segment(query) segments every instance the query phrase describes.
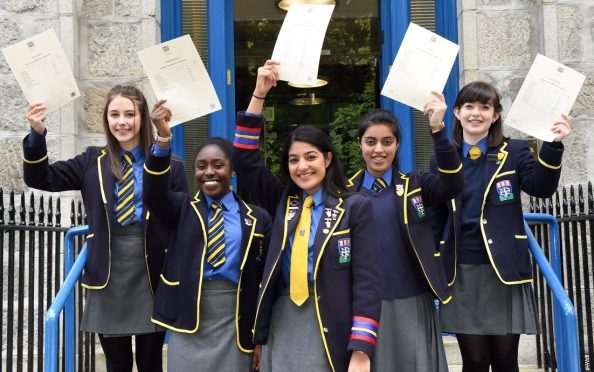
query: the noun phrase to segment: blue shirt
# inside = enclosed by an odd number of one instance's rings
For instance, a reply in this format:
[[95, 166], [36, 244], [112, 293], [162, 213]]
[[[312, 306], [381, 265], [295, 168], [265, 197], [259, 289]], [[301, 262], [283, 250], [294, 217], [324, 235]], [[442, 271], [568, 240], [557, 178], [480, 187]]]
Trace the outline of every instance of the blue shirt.
[[[476, 145], [481, 151], [483, 155], [487, 154], [488, 148], [488, 142], [487, 144], [488, 135], [479, 140], [479, 141]], [[472, 145], [469, 144], [464, 141], [463, 140], [462, 147], [462, 154], [463, 158], [467, 158], [468, 157], [468, 153]]]
[[[226, 280], [238, 284], [240, 275], [241, 249], [242, 231], [240, 209], [239, 204], [235, 198], [233, 192], [229, 191], [224, 197], [220, 199], [223, 205], [223, 210], [225, 242], [225, 262], [217, 268], [213, 268], [209, 263], [205, 261], [203, 277], [206, 279], [213, 279]], [[209, 221], [215, 211], [209, 206], [215, 200], [205, 195], [206, 202], [208, 206], [208, 219]]]
[[[322, 213], [324, 209], [323, 196], [323, 189], [321, 188], [311, 195], [314, 203], [311, 209], [311, 216], [310, 233], [308, 241], [308, 280], [313, 283], [313, 268], [314, 264], [313, 247], [316, 233]], [[294, 237], [294, 231], [289, 238], [289, 243], [284, 251], [282, 261], [282, 272], [285, 283], [290, 284], [290, 272], [292, 248]], [[303, 191], [303, 200], [308, 195]]]
[[[131, 152], [134, 158], [132, 166], [133, 166], [134, 182], [134, 198], [135, 208], [134, 212], [135, 216], [135, 224], [141, 224], [143, 219], [143, 202], [142, 197], [143, 175], [143, 168], [145, 160], [145, 156], [141, 145], [134, 148]], [[114, 201], [117, 202], [118, 197], [119, 183], [116, 179], [114, 190]], [[120, 150], [120, 158], [124, 154], [125, 150]], [[116, 203], [114, 203], [114, 214], [115, 212]]]
[[[364, 176], [362, 186], [363, 187], [369, 190], [372, 190], [372, 186], [376, 178], [366, 170], [365, 169]], [[381, 177], [385, 182], [387, 186], [390, 186], [392, 181], [392, 177], [393, 171], [391, 165], [381, 176]]]

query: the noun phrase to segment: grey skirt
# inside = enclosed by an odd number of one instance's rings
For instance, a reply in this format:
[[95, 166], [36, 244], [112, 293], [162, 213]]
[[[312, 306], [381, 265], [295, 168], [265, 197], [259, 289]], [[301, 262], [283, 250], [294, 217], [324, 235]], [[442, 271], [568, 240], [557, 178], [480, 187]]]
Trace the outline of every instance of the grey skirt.
[[306, 302], [299, 307], [291, 301], [287, 287], [273, 305], [267, 344], [262, 346], [261, 365], [260, 371], [265, 372], [293, 371], [326, 372], [331, 370], [322, 340], [316, 316], [313, 291], [310, 290], [310, 295]]
[[372, 371], [381, 372], [387, 371], [398, 372], [444, 372], [448, 370], [440, 326], [432, 294], [428, 292], [417, 296], [404, 299], [386, 300], [382, 301], [381, 318], [375, 355], [372, 361]]
[[183, 333], [170, 331], [169, 338], [167, 360], [167, 369], [172, 372], [195, 371], [251, 371], [252, 353], [242, 352], [238, 347], [236, 335], [235, 320], [237, 284], [225, 281], [203, 280], [200, 308], [200, 322], [198, 331], [194, 333]]
[[106, 336], [122, 336], [151, 333], [164, 330], [150, 321], [154, 302], [150, 289], [144, 249], [143, 229], [141, 225], [130, 225], [125, 227], [116, 227], [112, 229], [111, 244], [111, 266], [108, 284], [105, 288], [97, 290], [87, 290], [86, 302], [80, 329], [84, 331], [102, 334]]
[[458, 265], [458, 272], [456, 280], [452, 288], [452, 301], [440, 309], [440, 317], [442, 328], [445, 332], [478, 335], [534, 334], [539, 332], [538, 327], [535, 300], [531, 284], [505, 285], [500, 281], [491, 265]]

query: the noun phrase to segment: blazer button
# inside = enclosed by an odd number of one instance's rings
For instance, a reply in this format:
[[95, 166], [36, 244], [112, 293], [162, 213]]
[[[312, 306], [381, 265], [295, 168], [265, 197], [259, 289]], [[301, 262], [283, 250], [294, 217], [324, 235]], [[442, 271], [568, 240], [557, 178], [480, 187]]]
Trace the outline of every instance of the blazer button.
[[328, 333], [328, 328], [324, 327], [323, 330], [325, 333]]
[[487, 219], [483, 219], [482, 223], [483, 221], [483, 224], [487, 224]]
[[493, 244], [493, 240], [492, 239], [488, 239], [488, 243], [491, 244]]
[[259, 285], [259, 288], [263, 287], [262, 286], [261, 282]]

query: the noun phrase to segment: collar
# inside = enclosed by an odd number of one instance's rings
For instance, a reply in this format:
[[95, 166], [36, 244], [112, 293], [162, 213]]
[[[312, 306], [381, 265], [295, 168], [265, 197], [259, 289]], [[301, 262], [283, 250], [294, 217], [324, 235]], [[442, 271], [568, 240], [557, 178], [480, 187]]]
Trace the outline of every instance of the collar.
[[[238, 205], [237, 201], [236, 201], [232, 191], [229, 191], [228, 193], [218, 200], [223, 204], [223, 207], [224, 211], [230, 212], [234, 212], [238, 209]], [[212, 198], [204, 194], [207, 204], [207, 205], [210, 209], [210, 206], [215, 199]]]
[[[134, 159], [133, 163], [137, 164], [138, 163], [144, 163], [145, 159], [145, 155], [143, 149], [141, 145], [138, 145], [130, 151], [133, 155]], [[119, 154], [120, 158], [126, 151], [122, 149], [120, 149]]]
[[[488, 135], [479, 140], [479, 141], [476, 145], [481, 151], [483, 155], [487, 153], [488, 149], [487, 142]], [[465, 159], [466, 158], [468, 157], [468, 153], [472, 145], [469, 144], [464, 141], [463, 140], [462, 147], [462, 155]]]
[[[310, 196], [312, 197], [314, 203], [313, 207], [319, 206], [323, 201], [323, 188], [320, 188]], [[303, 190], [302, 194], [303, 200], [304, 198], [309, 195], [304, 191]]]
[[[366, 188], [371, 189], [371, 185], [373, 185], [374, 180], [375, 182], [376, 177], [374, 176], [366, 170], [364, 172], [363, 184]], [[382, 178], [388, 187], [390, 186], [392, 182], [393, 172], [393, 167], [391, 166], [379, 177]], [[366, 186], [369, 185], [369, 187]]]

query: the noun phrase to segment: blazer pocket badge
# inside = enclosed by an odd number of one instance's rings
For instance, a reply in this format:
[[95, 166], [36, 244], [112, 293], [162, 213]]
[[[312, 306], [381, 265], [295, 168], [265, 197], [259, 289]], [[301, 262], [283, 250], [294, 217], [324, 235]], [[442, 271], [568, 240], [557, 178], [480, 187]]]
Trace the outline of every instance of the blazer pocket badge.
[[340, 264], [349, 263], [351, 262], [351, 242], [350, 238], [341, 238], [343, 239], [338, 239], [338, 252], [339, 256], [338, 261]]

